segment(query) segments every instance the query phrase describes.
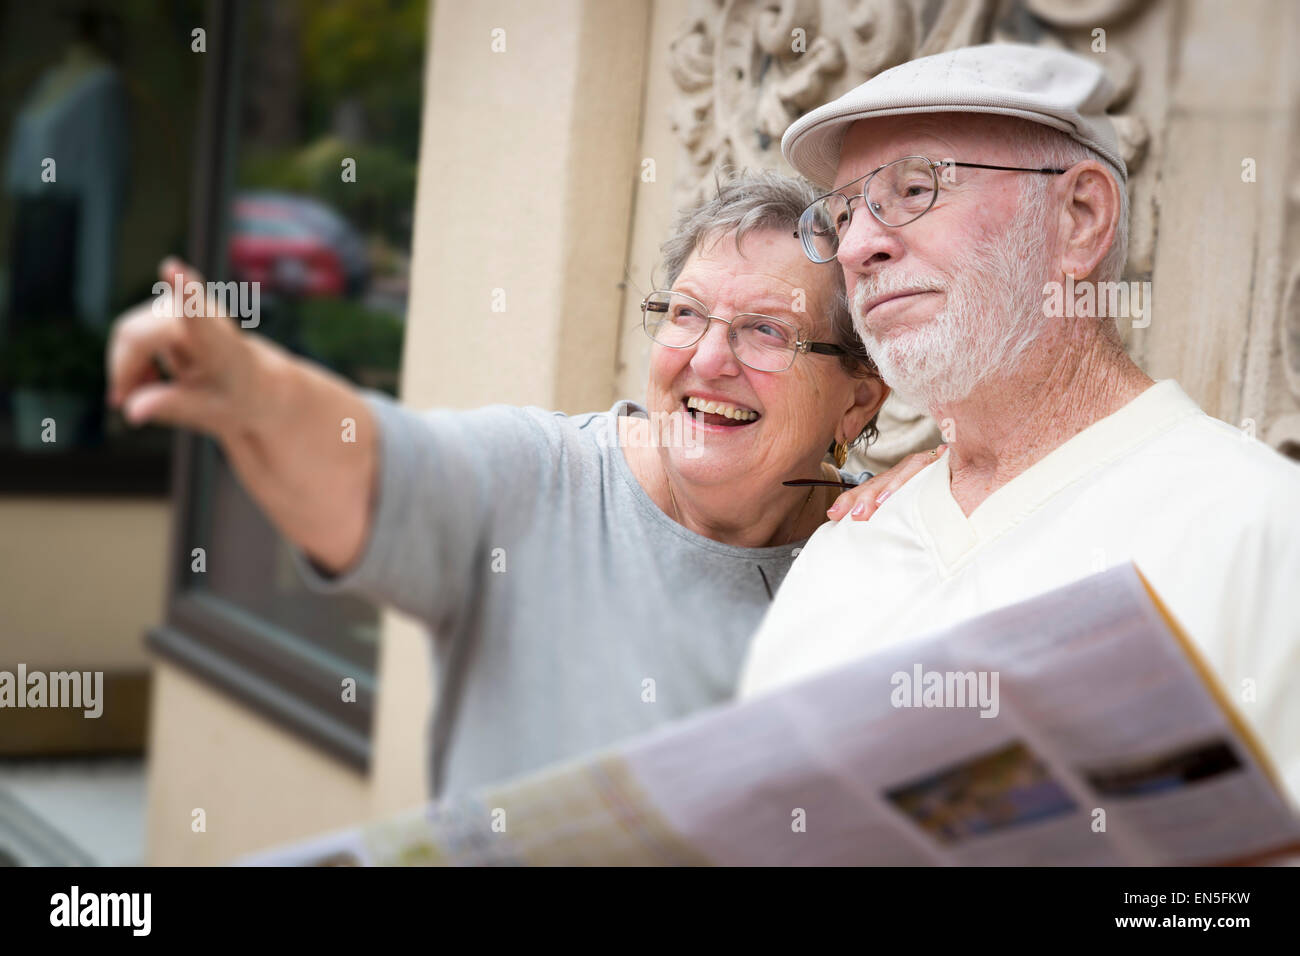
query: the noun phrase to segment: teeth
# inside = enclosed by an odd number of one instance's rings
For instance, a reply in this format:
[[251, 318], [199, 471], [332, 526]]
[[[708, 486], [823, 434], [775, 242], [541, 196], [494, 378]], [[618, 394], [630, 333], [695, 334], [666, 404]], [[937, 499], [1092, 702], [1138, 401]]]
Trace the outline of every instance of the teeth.
[[760, 415], [755, 411], [747, 409], [725, 403], [699, 399], [692, 396], [687, 399], [687, 407], [706, 413], [719, 414], [737, 421], [749, 421], [757, 419]]

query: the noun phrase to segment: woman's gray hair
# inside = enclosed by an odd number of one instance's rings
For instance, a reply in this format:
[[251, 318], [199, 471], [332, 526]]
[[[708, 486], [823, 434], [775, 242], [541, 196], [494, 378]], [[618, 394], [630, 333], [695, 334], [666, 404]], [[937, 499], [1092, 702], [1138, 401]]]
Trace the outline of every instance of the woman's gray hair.
[[[801, 213], [822, 194], [808, 182], [769, 170], [743, 170], [727, 175], [717, 173], [715, 194], [686, 209], [679, 217], [671, 236], [661, 247], [668, 289], [676, 282], [691, 255], [708, 243], [733, 235], [738, 250], [746, 236], [754, 230], [778, 230], [790, 235], [796, 233]], [[876, 368], [854, 328], [842, 270], [836, 262], [826, 265], [829, 286], [823, 300], [827, 302], [832, 340], [846, 351], [839, 361], [847, 373], [856, 377], [879, 377]], [[850, 444], [869, 443], [878, 436], [876, 415]]]

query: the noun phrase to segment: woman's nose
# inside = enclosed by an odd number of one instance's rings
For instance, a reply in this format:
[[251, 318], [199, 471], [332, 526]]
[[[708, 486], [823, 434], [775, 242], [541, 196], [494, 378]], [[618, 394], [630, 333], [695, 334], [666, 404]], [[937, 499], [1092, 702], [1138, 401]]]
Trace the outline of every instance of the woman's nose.
[[711, 319], [709, 327], [695, 347], [695, 352], [691, 365], [702, 378], [739, 374], [740, 366], [730, 346], [729, 340], [730, 326], [721, 320]]

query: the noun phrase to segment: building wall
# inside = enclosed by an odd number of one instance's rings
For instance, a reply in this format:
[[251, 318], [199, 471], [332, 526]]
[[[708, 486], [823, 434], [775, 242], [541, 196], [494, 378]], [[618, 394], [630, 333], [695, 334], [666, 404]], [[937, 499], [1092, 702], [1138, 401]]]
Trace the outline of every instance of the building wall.
[[21, 663], [31, 671], [103, 671], [102, 699], [112, 702], [98, 720], [85, 720], [74, 710], [52, 708], [8, 710], [0, 722], [0, 757], [49, 756], [132, 751], [145, 745], [150, 658], [144, 646], [144, 632], [158, 620], [164, 606], [165, 562], [170, 505], [165, 499], [139, 499], [14, 496], [0, 500], [0, 645], [4, 669], [14, 671]]
[[258, 849], [292, 841], [345, 826], [368, 816], [370, 788], [367, 778], [254, 713], [180, 668], [160, 660], [154, 665], [149, 739], [148, 798], [145, 859], [149, 865], [222, 865]]
[[144, 647], [144, 632], [158, 620], [164, 604], [165, 560], [170, 512], [167, 500], [7, 497], [0, 500], [0, 575], [5, 603], [0, 612], [0, 635], [7, 659], [35, 669], [70, 669], [116, 671], [146, 670], [150, 661]]

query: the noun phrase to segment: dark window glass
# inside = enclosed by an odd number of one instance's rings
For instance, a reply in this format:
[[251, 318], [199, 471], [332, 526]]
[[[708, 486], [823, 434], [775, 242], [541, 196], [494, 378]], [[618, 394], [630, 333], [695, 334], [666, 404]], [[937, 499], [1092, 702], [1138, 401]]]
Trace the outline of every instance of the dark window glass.
[[168, 3], [0, 3], [0, 273], [0, 490], [165, 493], [169, 434], [161, 428], [128, 429], [104, 408], [103, 343], [109, 321], [126, 306], [149, 298], [159, 258], [183, 247], [188, 232], [194, 123], [203, 81], [204, 58], [191, 51], [191, 29], [203, 23], [204, 4], [179, 0]]

